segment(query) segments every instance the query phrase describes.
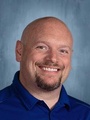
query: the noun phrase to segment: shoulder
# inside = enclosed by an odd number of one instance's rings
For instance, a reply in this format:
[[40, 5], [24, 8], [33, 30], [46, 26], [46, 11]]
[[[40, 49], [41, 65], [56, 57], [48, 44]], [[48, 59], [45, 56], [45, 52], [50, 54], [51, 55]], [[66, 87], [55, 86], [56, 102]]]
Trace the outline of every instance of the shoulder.
[[90, 105], [84, 102], [82, 102], [82, 101], [70, 96], [68, 96], [69, 100], [70, 108], [68, 114], [69, 112], [68, 117], [68, 119], [71, 120], [73, 117], [73, 120], [90, 120]]
[[83, 109], [83, 107], [85, 111], [85, 109], [90, 111], [90, 105], [84, 102], [73, 97], [69, 96], [69, 100], [72, 107], [74, 108], [74, 107], [79, 109]]
[[0, 91], [0, 104], [2, 100], [2, 103], [4, 101], [13, 96], [14, 96], [14, 94], [11, 89], [11, 86], [9, 86], [1, 90]]

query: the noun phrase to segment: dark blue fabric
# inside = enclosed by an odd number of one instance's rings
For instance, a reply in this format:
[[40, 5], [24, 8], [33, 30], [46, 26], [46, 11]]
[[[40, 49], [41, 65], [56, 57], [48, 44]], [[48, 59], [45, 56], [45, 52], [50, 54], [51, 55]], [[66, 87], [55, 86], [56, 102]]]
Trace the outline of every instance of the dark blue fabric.
[[60, 97], [59, 101], [57, 103], [53, 109], [51, 111], [48, 107], [44, 102], [44, 101], [39, 100], [32, 96], [21, 84], [18, 79], [19, 72], [18, 71], [15, 75], [13, 82], [10, 86], [0, 91], [0, 120], [90, 120], [90, 106], [72, 97], [68, 96], [64, 88], [64, 86], [62, 86]]

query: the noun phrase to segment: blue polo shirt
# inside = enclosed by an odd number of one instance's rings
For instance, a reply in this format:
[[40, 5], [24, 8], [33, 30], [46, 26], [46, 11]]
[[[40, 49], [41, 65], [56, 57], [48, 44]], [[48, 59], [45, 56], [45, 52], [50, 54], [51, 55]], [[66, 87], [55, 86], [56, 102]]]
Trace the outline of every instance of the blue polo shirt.
[[49, 109], [47, 105], [46, 105], [44, 101], [39, 100], [33, 96], [23, 87], [19, 81], [18, 76], [19, 76], [19, 72], [18, 71], [15, 75], [13, 82], [10, 86], [0, 91], [0, 120], [90, 120], [90, 106], [72, 97], [68, 96], [64, 88], [64, 86], [62, 86], [61, 93], [59, 100], [52, 110]]

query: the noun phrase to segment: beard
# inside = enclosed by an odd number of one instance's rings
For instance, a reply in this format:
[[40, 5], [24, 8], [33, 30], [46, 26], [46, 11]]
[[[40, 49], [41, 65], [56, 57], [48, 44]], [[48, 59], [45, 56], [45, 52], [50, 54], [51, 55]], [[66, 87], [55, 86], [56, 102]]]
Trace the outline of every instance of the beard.
[[[60, 87], [62, 78], [62, 74], [58, 79], [57, 82], [53, 83], [54, 84], [45, 83], [43, 79], [44, 78], [41, 78], [38, 74], [38, 73], [35, 74], [36, 82], [37, 86], [47, 91], [52, 91], [58, 88], [59, 87]], [[46, 61], [42, 63], [40, 62], [36, 63], [36, 65], [41, 66], [45, 65], [46, 66], [50, 66], [59, 67], [60, 68], [61, 72], [65, 67], [66, 66], [62, 65], [59, 66], [58, 63], [54, 63], [50, 61]], [[53, 80], [53, 77], [52, 78]]]
[[[41, 88], [42, 89], [46, 90], [47, 91], [52, 91], [58, 88], [59, 86], [60, 88], [61, 82], [62, 77], [59, 78], [58, 82], [57, 82], [53, 84], [49, 84], [45, 83], [43, 79], [41, 78], [40, 77], [40, 76], [36, 74], [35, 76], [36, 78], [36, 82], [37, 86]], [[52, 77], [52, 79], [53, 79], [53, 78]]]

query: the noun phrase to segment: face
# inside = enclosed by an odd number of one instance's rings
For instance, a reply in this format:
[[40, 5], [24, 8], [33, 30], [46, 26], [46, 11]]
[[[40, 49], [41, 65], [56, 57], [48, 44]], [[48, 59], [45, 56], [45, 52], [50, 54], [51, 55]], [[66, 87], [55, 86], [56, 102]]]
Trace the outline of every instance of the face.
[[21, 62], [20, 65], [20, 73], [21, 71], [20, 79], [22, 79], [23, 84], [26, 84], [32, 87], [32, 86], [37, 87], [44, 90], [51, 91], [57, 89], [66, 79], [68, 75], [71, 68], [71, 64], [72, 46], [72, 42], [70, 33], [65, 33], [65, 34], [60, 31], [60, 29], [54, 30], [55, 29], [49, 30], [51, 29], [46, 29], [38, 33], [35, 33], [35, 34], [32, 40], [30, 39], [26, 45], [23, 45], [19, 40], [17, 43], [17, 48], [21, 48], [21, 53], [19, 56], [19, 57], [18, 61]]

